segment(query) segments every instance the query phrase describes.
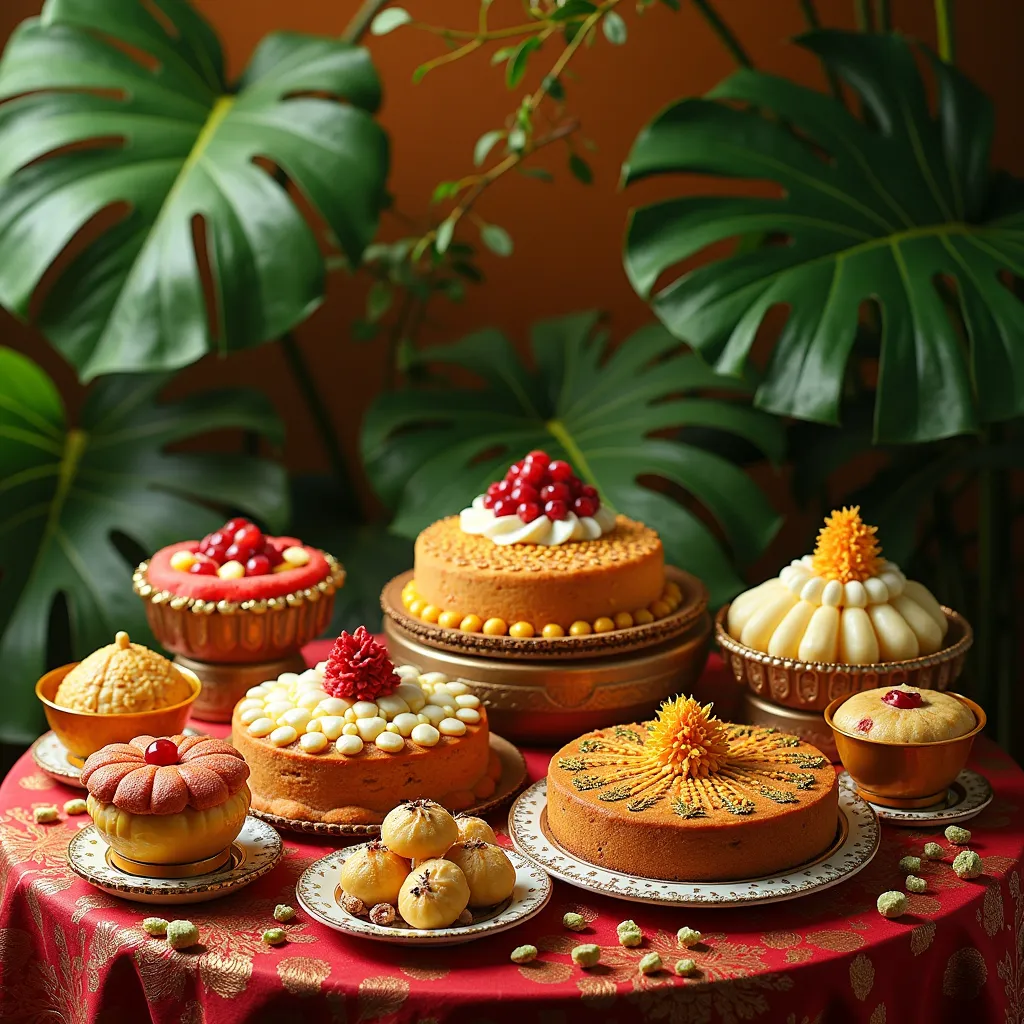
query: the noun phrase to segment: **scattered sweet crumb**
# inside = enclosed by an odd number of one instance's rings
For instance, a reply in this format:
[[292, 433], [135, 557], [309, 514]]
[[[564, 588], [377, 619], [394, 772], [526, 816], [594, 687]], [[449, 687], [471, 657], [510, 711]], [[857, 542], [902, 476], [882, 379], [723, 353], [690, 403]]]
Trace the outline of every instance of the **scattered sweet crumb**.
[[677, 961], [675, 965], [675, 973], [680, 976], [691, 976], [697, 973], [697, 967], [696, 963], [693, 959], [685, 958]]
[[624, 920], [617, 925], [617, 932], [619, 943], [625, 947], [635, 947], [640, 946], [643, 940], [642, 932], [638, 925], [632, 920]]
[[903, 856], [899, 862], [899, 867], [900, 871], [908, 873], [915, 873], [921, 870], [921, 858], [916, 856]]
[[881, 894], [877, 901], [877, 910], [884, 918], [897, 918], [906, 913], [908, 900], [904, 893], [895, 891], [889, 891]]
[[573, 948], [571, 952], [571, 957], [574, 963], [583, 968], [587, 968], [592, 967], [599, 963], [601, 955], [601, 951], [599, 946], [595, 944], [583, 944]]
[[526, 944], [518, 947], [514, 949], [510, 956], [511, 961], [518, 964], [528, 963], [536, 959], [538, 955], [538, 950], [536, 946]]
[[177, 950], [184, 949], [194, 945], [199, 941], [199, 932], [197, 926], [187, 920], [171, 920], [166, 927], [166, 940], [169, 946]]
[[573, 931], [580, 932], [584, 930], [587, 926], [586, 921], [582, 915], [578, 913], [570, 912], [563, 915], [563, 926], [568, 929]]
[[702, 933], [698, 930], [687, 927], [682, 927], [677, 932], [677, 940], [680, 945], [689, 948], [701, 942], [702, 938]]
[[926, 891], [927, 887], [927, 883], [925, 879], [913, 874], [908, 874], [905, 881], [905, 886], [908, 892], [919, 893]]
[[289, 921], [295, 917], [296, 911], [290, 905], [280, 904], [274, 908], [273, 916], [276, 921], [283, 923]]
[[367, 909], [364, 903], [356, 897], [343, 893], [341, 901], [342, 908], [354, 916], [361, 917], [367, 915]]
[[148, 917], [143, 920], [142, 925], [144, 931], [148, 934], [154, 936], [163, 936], [167, 933], [168, 925], [168, 921], [159, 917]]
[[953, 862], [953, 869], [957, 876], [963, 879], [969, 879], [979, 877], [983, 872], [983, 865], [980, 857], [975, 851], [965, 850], [957, 854]]
[[79, 815], [85, 813], [87, 809], [87, 804], [85, 800], [81, 798], [74, 798], [67, 801], [63, 804], [63, 809], [66, 814], [71, 815]]
[[395, 909], [392, 905], [385, 903], [380, 903], [372, 907], [369, 913], [369, 918], [372, 923], [381, 926], [391, 925], [395, 919]]
[[925, 844], [923, 851], [925, 857], [931, 859], [937, 859], [943, 857], [944, 851], [940, 844], [933, 842], [929, 842]]
[[36, 823], [52, 823], [59, 820], [59, 813], [56, 806], [47, 806], [35, 807], [33, 810], [33, 818]]
[[287, 937], [285, 930], [282, 928], [270, 928], [265, 930], [262, 936], [262, 941], [270, 946], [279, 945], [285, 942]]
[[971, 831], [954, 825], [945, 828], [945, 836], [948, 841], [955, 845], [966, 845], [971, 842], [972, 835]]
[[638, 968], [641, 974], [652, 974], [662, 969], [663, 963], [660, 954], [655, 951], [651, 951], [642, 957], [638, 964]]

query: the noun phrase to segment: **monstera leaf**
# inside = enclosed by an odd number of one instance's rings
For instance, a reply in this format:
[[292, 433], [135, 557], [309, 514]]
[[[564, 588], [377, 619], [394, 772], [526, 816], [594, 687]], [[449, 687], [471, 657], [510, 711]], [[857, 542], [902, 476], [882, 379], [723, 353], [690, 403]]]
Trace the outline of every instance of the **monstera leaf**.
[[0, 63], [0, 303], [22, 318], [37, 311], [33, 298], [43, 277], [47, 280], [37, 314], [40, 328], [87, 380], [108, 372], [167, 370], [187, 365], [208, 351], [240, 349], [278, 336], [306, 317], [322, 299], [325, 266], [315, 235], [280, 183], [256, 159], [279, 167], [323, 219], [350, 261], [356, 263], [376, 228], [388, 162], [386, 137], [371, 115], [380, 101], [379, 81], [366, 51], [330, 39], [289, 33], [271, 34], [260, 44], [236, 89], [226, 81], [220, 44], [209, 25], [183, 0], [47, 0], [40, 17], [27, 20], [13, 34]]
[[[835, 424], [862, 303], [874, 300], [880, 309], [881, 333], [873, 434], [882, 441], [915, 442], [959, 434], [1024, 412], [1024, 306], [1007, 285], [1008, 278], [1024, 275], [1024, 186], [988, 172], [993, 116], [989, 101], [961, 73], [931, 56], [938, 96], [934, 117], [912, 47], [899, 36], [824, 31], [800, 39], [857, 93], [869, 117], [861, 121], [834, 99], [769, 74], [740, 70], [704, 99], [683, 100], [665, 111], [640, 134], [626, 165], [628, 182], [666, 173], [714, 174], [777, 183], [783, 194], [774, 197], [701, 195], [664, 201], [633, 212], [624, 259], [632, 283], [674, 335], [691, 343], [722, 373], [739, 373], [767, 311], [778, 306], [789, 311], [755, 401], [762, 409]], [[654, 292], [664, 272], [716, 242], [754, 234], [766, 235], [769, 243], [751, 251], [746, 247], [685, 273]]]
[[[658, 325], [642, 329], [611, 351], [593, 312], [538, 324], [532, 335], [533, 370], [526, 368], [505, 336], [491, 329], [421, 354], [422, 363], [463, 369], [482, 379], [482, 389], [435, 387], [384, 394], [372, 406], [364, 425], [362, 444], [365, 466], [380, 497], [396, 511], [392, 530], [410, 538], [432, 521], [460, 510], [527, 451], [538, 447], [573, 463], [578, 473], [598, 487], [606, 504], [659, 530], [668, 561], [703, 577], [717, 603], [742, 586], [733, 564], [755, 558], [775, 533], [779, 520], [756, 485], [742, 470], [719, 456], [665, 435], [684, 426], [710, 427], [741, 435], [774, 459], [781, 455], [782, 433], [775, 420], [739, 403], [699, 395], [708, 388], [743, 394], [747, 386], [738, 379], [718, 376], [693, 354], [679, 354], [679, 342]], [[730, 553], [681, 497], [680, 490], [690, 493], [719, 524]]]
[[142, 605], [131, 588], [132, 561], [120, 553], [126, 549], [147, 554], [172, 541], [204, 535], [225, 519], [211, 504], [247, 511], [272, 529], [284, 527], [289, 512], [284, 470], [266, 460], [235, 455], [166, 452], [165, 447], [213, 430], [241, 427], [280, 442], [283, 429], [266, 399], [255, 392], [237, 390], [201, 393], [174, 404], [154, 404], [154, 397], [168, 379], [166, 375], [116, 376], [102, 379], [89, 394], [76, 427], [69, 426], [56, 386], [36, 364], [9, 349], [0, 348], [0, 575], [0, 663], [4, 667], [5, 707], [0, 719], [0, 740], [24, 740], [38, 734], [41, 720], [31, 687], [46, 666], [48, 646], [66, 638], [70, 649], [61, 656], [79, 659], [124, 629], [143, 642], [150, 640]]

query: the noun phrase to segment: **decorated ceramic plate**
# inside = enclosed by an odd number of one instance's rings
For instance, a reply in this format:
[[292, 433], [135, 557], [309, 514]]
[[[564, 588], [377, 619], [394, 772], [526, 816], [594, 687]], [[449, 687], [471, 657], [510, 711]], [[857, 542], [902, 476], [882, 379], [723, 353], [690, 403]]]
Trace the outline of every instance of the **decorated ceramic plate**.
[[[975, 817], [991, 803], [994, 795], [990, 784], [981, 774], [965, 768], [951, 784], [943, 801], [929, 807], [913, 809], [900, 809], [870, 804], [879, 818], [898, 826], [926, 828], [930, 826], [945, 826], [965, 821]], [[844, 790], [855, 791], [855, 783], [846, 771], [839, 776], [839, 784]]]
[[238, 837], [232, 845], [230, 859], [221, 869], [189, 878], [169, 878], [143, 877], [129, 874], [114, 866], [109, 857], [109, 847], [94, 825], [85, 826], [71, 839], [68, 849], [68, 864], [74, 872], [104, 892], [135, 902], [171, 905], [203, 902], [218, 898], [242, 888], [264, 875], [274, 867], [283, 854], [283, 843], [278, 833], [267, 824], [248, 815]]
[[[511, 742], [491, 732], [489, 739], [491, 748], [500, 760], [502, 772], [495, 791], [490, 797], [458, 813], [483, 816], [490, 813], [507, 803], [521, 790], [527, 778], [527, 767], [524, 757]], [[380, 825], [327, 823], [288, 818], [250, 808], [250, 814], [278, 828], [293, 831], [340, 837], [374, 837], [380, 834]]]
[[552, 875], [575, 886], [604, 895], [642, 903], [679, 906], [742, 906], [780, 902], [827, 889], [846, 880], [864, 868], [877, 852], [880, 836], [878, 819], [869, 804], [849, 789], [839, 790], [839, 820], [835, 838], [831, 846], [813, 861], [776, 875], [746, 880], [692, 883], [637, 877], [599, 867], [578, 858], [564, 849], [552, 835], [547, 822], [547, 782], [546, 778], [532, 785], [517, 799], [510, 812], [509, 832], [516, 849], [536, 862]]
[[312, 864], [302, 874], [296, 887], [297, 900], [309, 914], [330, 928], [365, 939], [398, 944], [440, 946], [460, 944], [513, 928], [537, 915], [550, 900], [553, 886], [550, 877], [528, 858], [513, 850], [505, 849], [516, 870], [516, 883], [512, 896], [497, 906], [476, 910], [470, 923], [439, 929], [418, 929], [410, 927], [399, 919], [392, 925], [382, 926], [348, 913], [341, 905], [340, 870], [346, 859], [364, 846], [353, 846], [331, 853]]

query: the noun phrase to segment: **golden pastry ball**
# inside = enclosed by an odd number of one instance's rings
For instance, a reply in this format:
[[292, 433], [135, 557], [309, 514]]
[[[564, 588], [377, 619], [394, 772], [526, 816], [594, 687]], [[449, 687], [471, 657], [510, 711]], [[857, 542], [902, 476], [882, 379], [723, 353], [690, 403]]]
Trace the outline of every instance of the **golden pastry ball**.
[[464, 873], [455, 863], [445, 859], [431, 859], [422, 862], [406, 877], [398, 896], [398, 909], [403, 919], [412, 927], [423, 929], [436, 929], [451, 926], [466, 908], [470, 899], [470, 888]]
[[381, 826], [381, 838], [387, 847], [400, 856], [416, 861], [442, 856], [449, 847], [459, 839], [459, 831], [455, 819], [448, 811], [435, 802], [423, 798], [401, 803], [386, 815]]
[[411, 869], [409, 863], [381, 842], [376, 841], [354, 852], [343, 864], [340, 879], [342, 888], [346, 894], [360, 899], [368, 908], [380, 903], [393, 904], [397, 901], [401, 887]]
[[474, 907], [494, 906], [511, 896], [515, 886], [516, 876], [515, 869], [508, 857], [500, 847], [474, 839], [454, 844], [446, 853], [445, 858], [458, 866], [466, 878], [469, 888], [469, 906]]

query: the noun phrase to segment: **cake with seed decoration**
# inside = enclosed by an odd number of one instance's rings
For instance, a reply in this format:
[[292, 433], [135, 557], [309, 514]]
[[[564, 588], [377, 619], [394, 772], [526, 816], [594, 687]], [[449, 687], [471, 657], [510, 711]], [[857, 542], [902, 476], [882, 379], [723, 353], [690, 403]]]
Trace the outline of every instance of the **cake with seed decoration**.
[[454, 811], [465, 810], [494, 794], [501, 767], [490, 746], [486, 711], [468, 683], [434, 672], [423, 674], [413, 665], [393, 666], [381, 645], [360, 625], [353, 634], [342, 632], [326, 661], [299, 674], [287, 673], [252, 688], [234, 709], [231, 739], [250, 766], [253, 808], [291, 820], [376, 826], [403, 799], [430, 798]]
[[581, 481], [570, 464], [537, 449], [510, 467], [503, 480], [493, 483], [457, 516], [442, 519], [422, 531], [416, 540], [413, 578], [403, 587], [402, 600], [407, 613], [420, 621], [459, 631], [517, 638], [578, 636], [644, 625], [673, 614], [683, 600], [678, 584], [666, 579], [662, 544], [655, 530], [614, 512], [603, 502], [596, 488]]
[[575, 739], [556, 753], [548, 767], [547, 818], [552, 834], [566, 850], [592, 864], [636, 876], [681, 881], [725, 881], [751, 879], [782, 872], [814, 860], [834, 843], [838, 822], [838, 791], [835, 771], [820, 750], [794, 737], [772, 729], [723, 723], [691, 697], [680, 696], [663, 704], [654, 721], [597, 730]]

